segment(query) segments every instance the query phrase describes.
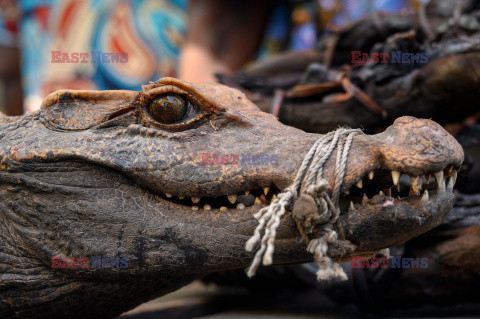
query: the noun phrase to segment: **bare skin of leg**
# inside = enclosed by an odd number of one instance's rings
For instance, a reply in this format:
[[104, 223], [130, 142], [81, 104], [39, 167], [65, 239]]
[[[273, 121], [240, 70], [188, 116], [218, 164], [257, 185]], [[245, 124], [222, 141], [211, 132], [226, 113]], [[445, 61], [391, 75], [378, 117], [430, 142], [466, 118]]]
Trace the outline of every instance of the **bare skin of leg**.
[[187, 39], [180, 56], [179, 67], [179, 78], [195, 83], [216, 82], [215, 73], [231, 74], [244, 64], [255, 52], [259, 44], [264, 31], [271, 5], [271, 0], [241, 1], [230, 0], [226, 1], [206, 0], [192, 0], [189, 4]]

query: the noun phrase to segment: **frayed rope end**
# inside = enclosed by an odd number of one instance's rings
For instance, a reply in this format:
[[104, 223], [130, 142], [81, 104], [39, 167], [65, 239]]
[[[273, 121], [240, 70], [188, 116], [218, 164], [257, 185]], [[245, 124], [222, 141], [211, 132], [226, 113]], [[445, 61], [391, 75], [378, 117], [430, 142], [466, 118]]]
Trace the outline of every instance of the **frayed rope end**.
[[339, 281], [346, 281], [348, 278], [343, 269], [338, 263], [333, 263], [329, 268], [323, 269], [319, 269], [316, 274], [317, 275], [317, 279], [319, 282], [326, 281], [338, 280]]

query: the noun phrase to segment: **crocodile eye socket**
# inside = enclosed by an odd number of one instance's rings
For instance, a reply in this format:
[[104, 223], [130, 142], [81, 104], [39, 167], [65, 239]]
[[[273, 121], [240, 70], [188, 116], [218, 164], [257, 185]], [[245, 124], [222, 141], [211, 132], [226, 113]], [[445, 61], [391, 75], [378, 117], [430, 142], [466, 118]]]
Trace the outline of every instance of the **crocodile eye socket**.
[[177, 122], [183, 119], [187, 115], [189, 108], [189, 103], [186, 98], [178, 94], [170, 94], [172, 93], [158, 96], [150, 102], [148, 109], [149, 113], [154, 120], [160, 123], [169, 124]]

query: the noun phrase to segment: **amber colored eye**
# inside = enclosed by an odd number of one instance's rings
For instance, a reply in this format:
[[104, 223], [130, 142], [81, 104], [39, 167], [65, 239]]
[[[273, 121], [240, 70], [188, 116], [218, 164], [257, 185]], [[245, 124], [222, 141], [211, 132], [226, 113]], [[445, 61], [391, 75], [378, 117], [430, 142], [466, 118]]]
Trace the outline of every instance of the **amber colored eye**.
[[189, 104], [185, 97], [181, 95], [168, 93], [168, 95], [162, 95], [157, 97], [150, 102], [148, 110], [152, 118], [156, 121], [165, 124], [169, 124], [177, 122], [183, 119], [188, 112]]

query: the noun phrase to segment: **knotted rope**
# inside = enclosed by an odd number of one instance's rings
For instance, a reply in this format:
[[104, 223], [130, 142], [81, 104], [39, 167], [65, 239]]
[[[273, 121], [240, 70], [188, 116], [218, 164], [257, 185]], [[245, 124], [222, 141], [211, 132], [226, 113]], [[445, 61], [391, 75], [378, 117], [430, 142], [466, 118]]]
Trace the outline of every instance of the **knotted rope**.
[[[265, 265], [271, 265], [276, 232], [281, 220], [287, 209], [292, 210], [292, 216], [296, 220], [299, 231], [308, 244], [307, 250], [312, 253], [319, 266], [317, 277], [318, 281], [334, 278], [346, 280], [346, 275], [338, 263], [333, 263], [327, 255], [328, 250], [341, 256], [354, 250], [354, 245], [344, 239], [339, 239], [334, 227], [338, 220], [340, 214], [339, 201], [340, 191], [346, 170], [348, 156], [354, 136], [362, 134], [361, 130], [341, 128], [319, 138], [305, 157], [293, 183], [275, 198], [268, 207], [263, 208], [253, 216], [259, 223], [255, 230], [253, 236], [246, 242], [246, 251], [251, 252], [257, 242], [261, 241], [260, 247], [256, 253], [252, 263], [246, 273], [250, 277], [254, 275], [261, 262]], [[325, 164], [336, 148], [337, 149], [335, 167], [335, 182], [330, 197], [326, 192], [328, 183], [323, 177], [323, 170]], [[265, 229], [263, 237], [260, 236], [263, 229]], [[312, 234], [316, 237], [310, 241]]]

